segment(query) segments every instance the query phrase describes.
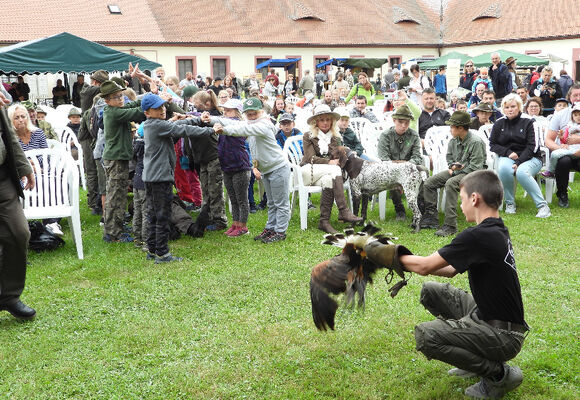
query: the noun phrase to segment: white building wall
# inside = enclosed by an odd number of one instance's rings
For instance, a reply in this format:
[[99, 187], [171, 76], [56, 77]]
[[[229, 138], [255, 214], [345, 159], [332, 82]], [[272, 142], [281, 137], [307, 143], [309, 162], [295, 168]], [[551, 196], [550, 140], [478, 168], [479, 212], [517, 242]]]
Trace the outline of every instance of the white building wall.
[[391, 56], [400, 57], [404, 60], [422, 56], [437, 56], [437, 50], [433, 48], [418, 48], [414, 47], [404, 48], [332, 48], [318, 47], [314, 48], [294, 47], [200, 47], [170, 46], [137, 46], [131, 49], [119, 46], [111, 46], [115, 49], [126, 52], [132, 51], [153, 61], [161, 63], [164, 67], [167, 75], [176, 75], [177, 66], [176, 57], [196, 56], [196, 73], [211, 76], [211, 56], [230, 56], [230, 71], [235, 71], [238, 77], [246, 76], [255, 71], [255, 57], [287, 58], [289, 56], [297, 56], [302, 58], [300, 76], [305, 69], [314, 70], [314, 56], [327, 56], [331, 58], [347, 58], [353, 56], [360, 56], [372, 58], [387, 58]]

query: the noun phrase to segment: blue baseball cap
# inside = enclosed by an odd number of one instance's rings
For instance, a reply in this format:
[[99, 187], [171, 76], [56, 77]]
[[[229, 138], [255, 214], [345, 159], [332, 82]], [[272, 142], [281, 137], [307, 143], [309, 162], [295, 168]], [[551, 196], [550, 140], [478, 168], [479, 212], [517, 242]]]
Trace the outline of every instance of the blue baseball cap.
[[166, 101], [156, 94], [148, 93], [142, 98], [141, 105], [142, 110], [145, 111], [149, 110], [151, 108], [158, 108], [164, 104], [166, 103]]

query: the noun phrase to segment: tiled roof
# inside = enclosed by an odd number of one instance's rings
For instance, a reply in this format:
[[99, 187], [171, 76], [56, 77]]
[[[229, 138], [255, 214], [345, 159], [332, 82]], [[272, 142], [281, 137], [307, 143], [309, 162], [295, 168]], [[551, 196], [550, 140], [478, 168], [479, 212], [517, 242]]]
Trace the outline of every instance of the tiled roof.
[[444, 14], [442, 29], [443, 44], [447, 46], [474, 43], [519, 41], [568, 37], [580, 37], [580, 21], [577, 16], [580, 0], [496, 0], [491, 3], [479, 2], [469, 2], [462, 0], [450, 0]]
[[[529, 40], [554, 37], [580, 37], [580, 25], [576, 17], [578, 0], [494, 0], [490, 3], [469, 2], [464, 0], [444, 0], [444, 15], [441, 22], [439, 0], [400, 0], [394, 5], [375, 0], [361, 0], [354, 2], [339, 0], [125, 0], [78, 0], [74, 2], [63, 2], [59, 0], [44, 0], [37, 2], [20, 2], [18, 7], [12, 7], [0, 27], [0, 43], [14, 43], [48, 36], [65, 31], [84, 38], [106, 44], [158, 43], [192, 45], [234, 45], [239, 44], [285, 46], [346, 46], [350, 47], [447, 46], [487, 42], [504, 42], [508, 40]], [[122, 14], [111, 14], [107, 8], [109, 4], [119, 5]]]

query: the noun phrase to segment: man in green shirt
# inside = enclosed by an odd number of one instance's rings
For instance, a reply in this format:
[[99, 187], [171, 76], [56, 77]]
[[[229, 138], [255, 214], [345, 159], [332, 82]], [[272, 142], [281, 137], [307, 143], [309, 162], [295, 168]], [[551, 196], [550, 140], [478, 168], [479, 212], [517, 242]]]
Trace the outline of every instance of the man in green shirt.
[[101, 96], [107, 104], [103, 111], [103, 122], [105, 137], [105, 149], [102, 157], [107, 181], [106, 188], [106, 200], [104, 216], [104, 231], [103, 240], [107, 242], [130, 242], [134, 239], [126, 233], [123, 233], [124, 214], [127, 206], [127, 187], [129, 175], [129, 161], [133, 155], [131, 122], [141, 122], [145, 120], [145, 116], [140, 107], [141, 100], [124, 104], [123, 88], [115, 82], [109, 80], [102, 83], [100, 87]]
[[457, 199], [459, 192], [459, 183], [465, 175], [477, 170], [485, 169], [486, 147], [483, 141], [475, 134], [469, 131], [471, 120], [468, 113], [456, 110], [446, 124], [451, 126], [451, 134], [453, 138], [449, 141], [446, 158], [448, 169], [435, 174], [425, 181], [423, 192], [425, 207], [425, 212], [421, 221], [420, 227], [424, 229], [439, 229], [439, 221], [437, 211], [437, 189], [445, 187], [445, 218], [443, 226], [434, 233], [439, 236], [448, 236], [457, 233]]
[[[379, 139], [377, 150], [379, 158], [384, 161], [403, 162], [409, 161], [420, 166], [423, 162], [420, 139], [416, 131], [409, 128], [409, 126], [414, 117], [408, 106], [403, 104], [396, 109], [392, 116], [395, 125], [382, 133]], [[406, 216], [404, 206], [401, 199], [401, 192], [397, 190], [391, 190], [390, 192], [395, 209], [397, 221], [404, 221]]]

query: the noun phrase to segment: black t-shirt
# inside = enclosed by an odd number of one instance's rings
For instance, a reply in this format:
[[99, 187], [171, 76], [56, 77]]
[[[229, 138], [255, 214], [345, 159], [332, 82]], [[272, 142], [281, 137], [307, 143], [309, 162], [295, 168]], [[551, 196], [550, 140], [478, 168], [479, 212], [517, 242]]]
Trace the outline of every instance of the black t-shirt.
[[521, 290], [517, 273], [513, 249], [508, 231], [501, 218], [487, 218], [478, 225], [465, 229], [448, 245], [442, 248], [437, 252], [460, 273], [467, 271], [472, 294], [480, 312], [481, 320], [498, 320], [525, 325]]

